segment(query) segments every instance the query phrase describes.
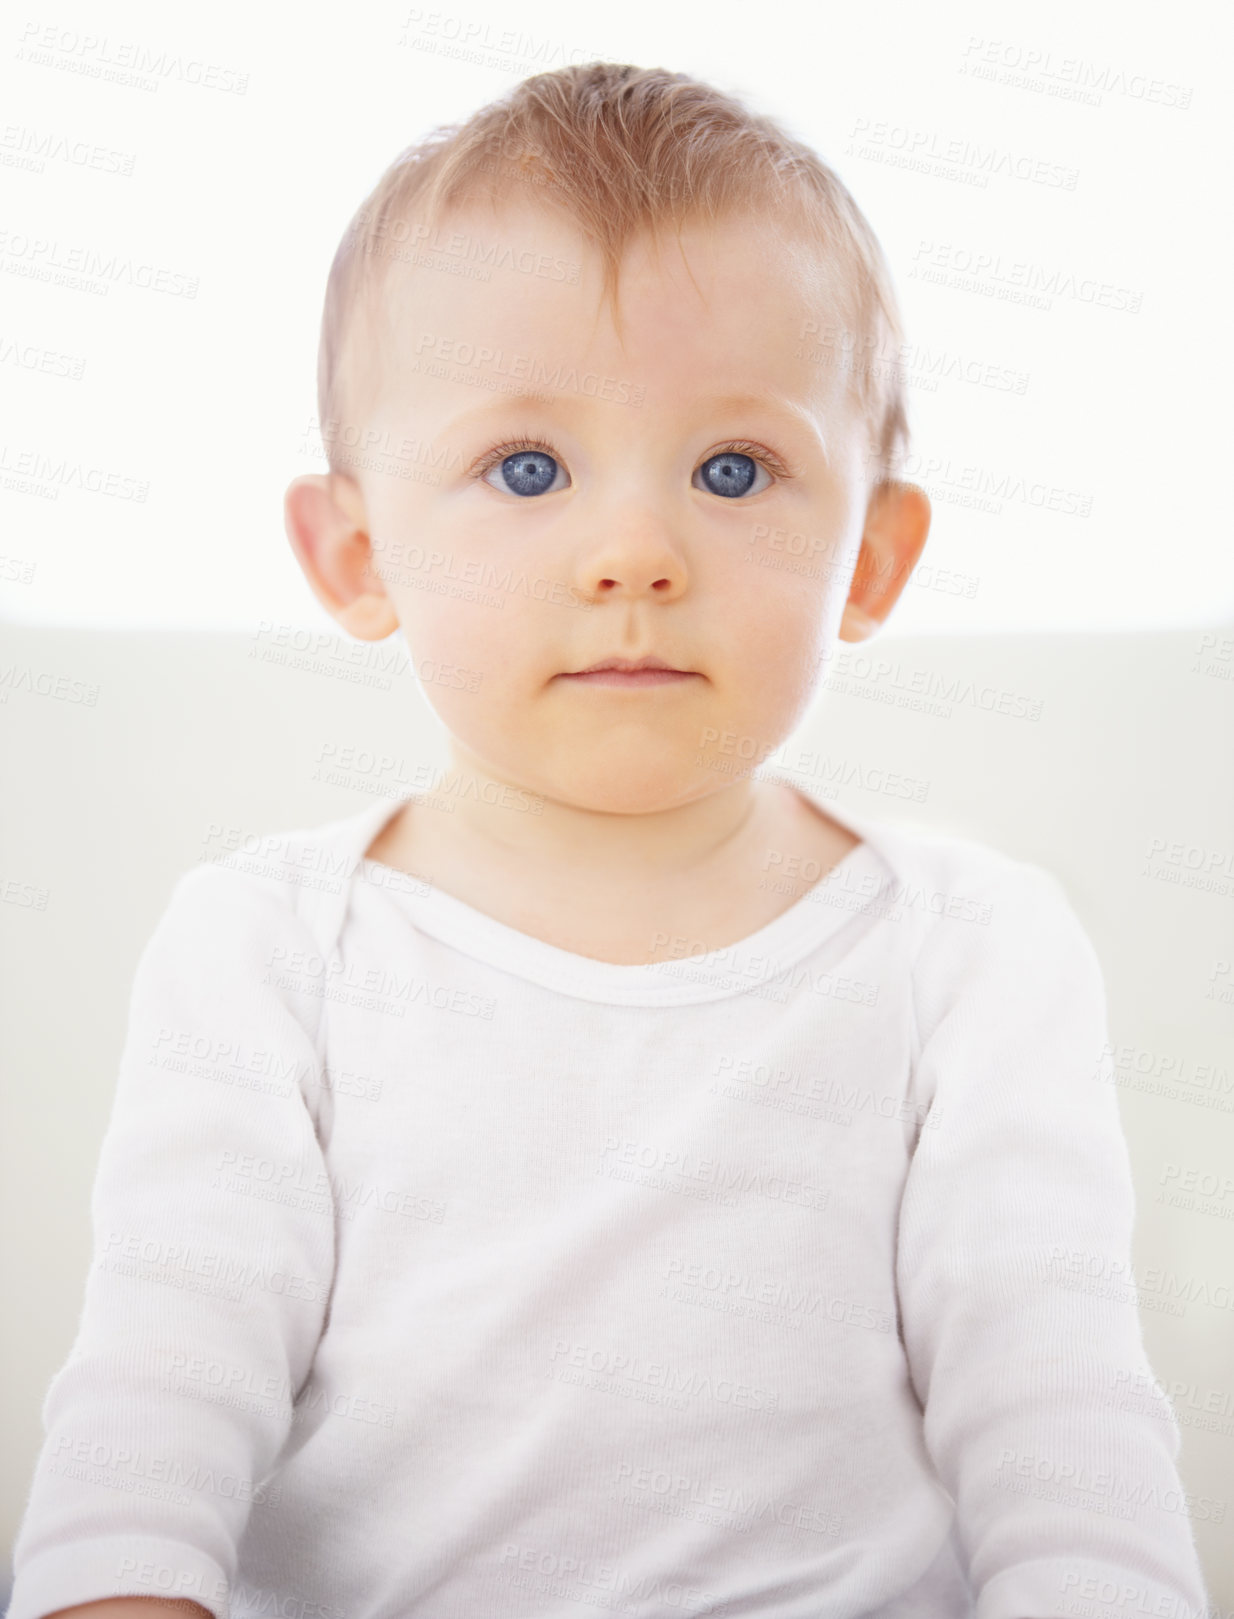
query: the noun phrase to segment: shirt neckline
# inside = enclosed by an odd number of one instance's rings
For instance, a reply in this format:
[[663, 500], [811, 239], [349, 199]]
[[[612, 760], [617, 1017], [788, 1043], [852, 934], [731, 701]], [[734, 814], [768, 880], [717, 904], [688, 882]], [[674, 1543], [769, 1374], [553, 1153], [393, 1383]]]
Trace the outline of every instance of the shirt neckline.
[[774, 1000], [785, 997], [786, 989], [776, 981], [855, 917], [873, 909], [895, 870], [880, 824], [823, 800], [809, 789], [790, 781], [795, 791], [861, 840], [829, 871], [768, 924], [721, 950], [646, 964], [610, 963], [563, 949], [517, 929], [436, 887], [416, 888], [413, 876], [363, 854], [381, 829], [407, 804], [425, 796], [417, 792], [371, 807], [352, 819], [357, 865], [353, 881], [395, 907], [425, 933], [471, 957], [550, 990], [605, 1004], [658, 1006], [705, 1002], [753, 992]]

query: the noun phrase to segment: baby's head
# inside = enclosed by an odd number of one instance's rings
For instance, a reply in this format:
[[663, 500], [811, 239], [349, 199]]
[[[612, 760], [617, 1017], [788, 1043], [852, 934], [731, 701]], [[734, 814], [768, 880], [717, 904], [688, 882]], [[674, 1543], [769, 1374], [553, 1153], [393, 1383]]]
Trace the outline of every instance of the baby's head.
[[[587, 810], [649, 812], [694, 800], [748, 775], [794, 731], [837, 639], [862, 640], [885, 618], [922, 551], [931, 514], [925, 494], [895, 476], [908, 436], [897, 368], [880, 363], [901, 337], [882, 251], [847, 190], [810, 150], [724, 94], [683, 75], [599, 62], [527, 79], [503, 100], [401, 154], [360, 208], [338, 249], [328, 283], [319, 364], [319, 409], [331, 472], [295, 479], [286, 495], [287, 534], [316, 596], [350, 635], [377, 641], [402, 628], [428, 699], [451, 734], [453, 752], [494, 778]], [[606, 684], [577, 674], [604, 660], [647, 657], [686, 673], [654, 684]]]

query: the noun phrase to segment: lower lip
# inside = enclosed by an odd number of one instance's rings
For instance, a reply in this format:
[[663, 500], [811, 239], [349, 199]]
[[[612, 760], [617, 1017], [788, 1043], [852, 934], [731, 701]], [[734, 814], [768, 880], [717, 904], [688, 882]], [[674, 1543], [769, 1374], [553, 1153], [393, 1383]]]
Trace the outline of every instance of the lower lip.
[[694, 672], [654, 669], [631, 671], [621, 671], [609, 669], [572, 674], [563, 677], [576, 683], [625, 688], [637, 688], [678, 683], [698, 678]]

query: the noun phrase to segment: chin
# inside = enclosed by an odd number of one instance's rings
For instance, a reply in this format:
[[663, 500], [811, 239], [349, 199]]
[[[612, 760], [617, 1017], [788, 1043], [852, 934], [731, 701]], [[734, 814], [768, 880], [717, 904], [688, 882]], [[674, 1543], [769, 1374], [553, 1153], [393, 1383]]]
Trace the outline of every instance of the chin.
[[577, 760], [558, 775], [547, 775], [536, 787], [546, 796], [580, 809], [617, 814], [649, 814], [667, 810], [702, 797], [728, 780], [692, 765], [693, 753], [684, 766], [679, 756], [659, 770], [645, 758], [629, 765], [615, 756], [600, 759], [590, 768], [580, 768]]

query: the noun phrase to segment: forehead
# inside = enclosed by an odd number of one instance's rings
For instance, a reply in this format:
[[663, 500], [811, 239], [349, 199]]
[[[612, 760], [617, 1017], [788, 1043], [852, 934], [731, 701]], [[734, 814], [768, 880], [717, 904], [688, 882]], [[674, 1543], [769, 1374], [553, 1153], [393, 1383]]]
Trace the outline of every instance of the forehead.
[[435, 224], [410, 219], [389, 235], [384, 250], [378, 394], [386, 414], [455, 414], [514, 371], [558, 375], [563, 363], [607, 379], [628, 398], [632, 389], [650, 407], [672, 412], [708, 394], [774, 394], [833, 422], [848, 413], [841, 356], [849, 303], [841, 266], [783, 219], [744, 211], [713, 221], [696, 220], [631, 237], [620, 263], [618, 320], [603, 295], [601, 258], [575, 221], [547, 207], [517, 200], [456, 208]]

